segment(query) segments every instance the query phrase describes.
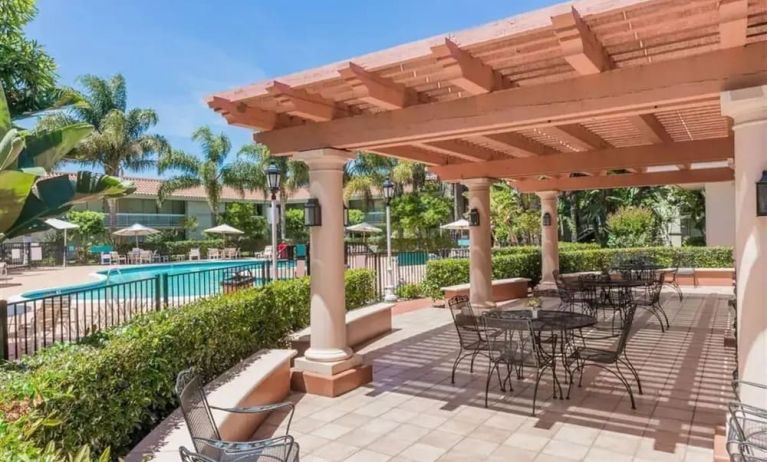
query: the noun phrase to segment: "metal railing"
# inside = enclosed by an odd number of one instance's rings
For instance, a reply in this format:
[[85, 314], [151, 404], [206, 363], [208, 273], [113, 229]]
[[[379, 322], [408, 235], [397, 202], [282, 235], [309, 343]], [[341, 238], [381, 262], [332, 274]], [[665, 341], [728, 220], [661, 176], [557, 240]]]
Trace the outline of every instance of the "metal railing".
[[[169, 227], [181, 227], [186, 216], [183, 214], [170, 214], [132, 213], [116, 213], [116, 227], [127, 227], [137, 223], [150, 227], [168, 228]], [[104, 217], [105, 223], [109, 224], [109, 214]]]
[[[206, 269], [181, 273], [160, 273], [152, 277], [122, 282], [104, 281], [103, 285], [80, 288], [63, 289], [59, 293], [11, 302], [0, 301], [0, 359], [17, 359], [56, 343], [76, 341], [94, 333], [126, 323], [138, 315], [169, 308], [179, 308], [193, 301], [248, 287], [261, 287], [272, 280], [271, 267], [269, 261], [253, 261], [230, 267]], [[279, 260], [277, 279], [291, 279], [297, 276], [297, 270], [305, 264], [291, 260]]]

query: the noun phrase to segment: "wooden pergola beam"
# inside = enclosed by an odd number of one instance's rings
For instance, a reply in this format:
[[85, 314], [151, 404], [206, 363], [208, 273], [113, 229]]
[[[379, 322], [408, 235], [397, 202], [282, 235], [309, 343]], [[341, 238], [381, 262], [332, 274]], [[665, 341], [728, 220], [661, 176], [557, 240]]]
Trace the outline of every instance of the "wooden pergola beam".
[[274, 83], [266, 90], [275, 97], [286, 109], [285, 113], [315, 122], [320, 122], [332, 120], [336, 116], [339, 111], [334, 102], [316, 94], [311, 94], [304, 90], [295, 88], [275, 80]]
[[599, 136], [579, 124], [569, 124], [567, 125], [547, 127], [541, 130], [550, 136], [579, 151], [585, 151], [610, 148], [612, 146]]
[[418, 146], [428, 150], [437, 152], [471, 162], [487, 161], [500, 158], [509, 158], [503, 153], [479, 146], [472, 145], [458, 140], [446, 140], [444, 141], [437, 141], [429, 143], [415, 144]]
[[450, 70], [457, 68], [458, 76], [450, 80], [450, 82], [470, 94], [481, 94], [500, 89], [506, 86], [503, 77], [480, 60], [461, 48], [447, 37], [444, 44], [432, 47], [432, 55], [443, 68]]
[[720, 44], [721, 48], [739, 47], [744, 46], [747, 40], [748, 4], [748, 0], [721, 0], [718, 7], [719, 17], [719, 22]]
[[431, 167], [456, 163], [447, 156], [415, 146], [390, 146], [367, 151], [374, 153], [403, 160], [418, 162]]
[[507, 133], [489, 134], [478, 137], [491, 144], [499, 145], [513, 150], [514, 154], [511, 154], [515, 157], [527, 157], [554, 154], [559, 152], [551, 147], [518, 133], [509, 132]]
[[207, 100], [208, 105], [223, 116], [229, 124], [236, 126], [247, 128], [255, 128], [261, 130], [272, 130], [278, 126], [280, 121], [287, 122], [280, 117], [276, 113], [249, 106], [244, 103], [233, 103], [217, 96], [213, 96]]
[[718, 161], [729, 159], [734, 156], [734, 146], [732, 138], [692, 141], [669, 144], [614, 148], [588, 152], [564, 153], [540, 157], [489, 161], [487, 162], [435, 167], [430, 169], [444, 181], [489, 177], [490, 178], [513, 178], [534, 176], [568, 174], [573, 172], [636, 169], [654, 166], [673, 165], [683, 163]]
[[350, 62], [346, 67], [339, 69], [339, 73], [344, 80], [352, 87], [357, 98], [370, 104], [387, 110], [400, 109], [412, 103], [415, 98], [410, 94], [405, 86], [379, 76], [366, 70], [357, 64]]
[[672, 138], [657, 118], [652, 114], [629, 115], [628, 119], [639, 131], [644, 139], [654, 144], [669, 143], [673, 142]]
[[613, 67], [612, 61], [599, 40], [586, 24], [576, 9], [573, 6], [569, 13], [551, 17], [552, 24], [565, 60], [572, 66], [575, 71], [582, 75], [586, 75], [600, 73]]
[[273, 154], [287, 153], [331, 146], [344, 149], [364, 149], [387, 143], [401, 144], [505, 132], [530, 128], [620, 117], [629, 115], [657, 112], [658, 108], [691, 107], [708, 104], [718, 99], [722, 90], [767, 84], [767, 41], [745, 47], [714, 51], [684, 59], [664, 61], [642, 66], [615, 69], [604, 73], [533, 86], [512, 88], [443, 102], [412, 106], [394, 111], [336, 119], [332, 121], [273, 130], [256, 134], [254, 139], [268, 146]]
[[604, 176], [589, 176], [536, 180], [528, 180], [515, 182], [514, 187], [524, 193], [531, 193], [541, 191], [569, 191], [634, 187], [715, 182], [730, 181], [734, 179], [734, 171], [729, 168], [714, 168], [650, 173], [622, 174], [612, 174]]

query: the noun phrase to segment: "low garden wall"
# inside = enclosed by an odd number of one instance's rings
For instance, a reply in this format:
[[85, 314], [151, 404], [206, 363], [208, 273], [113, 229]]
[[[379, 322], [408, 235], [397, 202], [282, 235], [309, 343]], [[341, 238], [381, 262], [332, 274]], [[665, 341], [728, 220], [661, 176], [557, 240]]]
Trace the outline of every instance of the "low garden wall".
[[[624, 249], [610, 248], [587, 248], [562, 246], [560, 253], [560, 270], [563, 274], [587, 271], [598, 271], [610, 268], [617, 257], [629, 257], [633, 255], [647, 255], [655, 258], [659, 264], [670, 267], [679, 259], [696, 268], [732, 268], [734, 264], [732, 247], [683, 247], [679, 248], [665, 247], [631, 248]], [[504, 279], [517, 277], [530, 278], [534, 286], [541, 280], [541, 262], [540, 247], [524, 247], [495, 249], [492, 256], [493, 279]], [[442, 287], [457, 285], [469, 282], [469, 259], [441, 259], [428, 261], [426, 269], [426, 274], [422, 287], [423, 294], [438, 300], [442, 298]]]
[[[309, 279], [304, 278], [273, 283], [261, 288], [248, 289], [195, 302], [178, 309], [163, 310], [143, 316], [125, 325], [97, 334], [78, 343], [57, 345], [19, 362], [0, 365], [0, 461], [42, 460], [57, 462], [86, 444], [92, 449], [93, 458], [110, 448], [113, 455], [123, 455], [178, 406], [173, 390], [177, 372], [192, 366], [198, 369], [206, 382], [263, 348], [278, 348], [285, 345], [288, 334], [309, 324]], [[346, 272], [346, 293], [347, 309], [361, 306], [375, 299], [375, 277], [369, 270], [351, 270]], [[54, 443], [57, 449], [45, 447]]]

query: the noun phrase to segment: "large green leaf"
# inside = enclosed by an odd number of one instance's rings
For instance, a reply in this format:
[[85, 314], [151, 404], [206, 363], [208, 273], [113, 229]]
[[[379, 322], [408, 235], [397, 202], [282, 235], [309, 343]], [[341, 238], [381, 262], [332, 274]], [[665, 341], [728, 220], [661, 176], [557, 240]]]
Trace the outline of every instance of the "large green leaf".
[[0, 231], [8, 230], [19, 217], [22, 212], [27, 198], [32, 196], [32, 190], [37, 176], [19, 171], [0, 171]]
[[19, 136], [17, 130], [11, 129], [6, 132], [0, 139], [0, 170], [5, 170], [15, 163], [25, 144], [23, 138]]
[[70, 202], [83, 202], [94, 199], [103, 197], [112, 198], [119, 197], [133, 193], [136, 189], [135, 185], [131, 181], [123, 180], [113, 176], [99, 174], [86, 171], [82, 171], [77, 173], [77, 178], [75, 182], [75, 195]]
[[19, 157], [18, 162], [18, 168], [40, 167], [50, 170], [78, 144], [93, 132], [93, 126], [82, 123], [67, 126], [59, 129], [48, 130], [30, 134], [26, 136], [26, 147]]
[[8, 105], [2, 85], [0, 83], [0, 137], [4, 136], [11, 128], [11, 117]]

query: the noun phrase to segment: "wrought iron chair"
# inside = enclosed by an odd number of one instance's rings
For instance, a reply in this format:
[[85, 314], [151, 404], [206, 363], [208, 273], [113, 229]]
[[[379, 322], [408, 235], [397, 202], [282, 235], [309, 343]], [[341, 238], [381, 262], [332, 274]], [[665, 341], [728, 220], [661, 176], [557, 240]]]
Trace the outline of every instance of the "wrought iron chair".
[[671, 326], [662, 304], [661, 297], [663, 287], [666, 282], [666, 271], [660, 271], [655, 273], [652, 279], [648, 285], [644, 287], [636, 289], [633, 294], [634, 300], [638, 306], [649, 311], [658, 321], [663, 332]]
[[674, 258], [674, 279], [675, 286], [672, 286], [678, 293], [681, 302], [683, 298], [683, 294], [676, 280], [676, 276], [687, 276], [692, 278], [694, 287], [698, 287], [698, 280], [694, 260], [679, 253]]
[[[459, 351], [453, 365], [451, 377], [451, 383], [455, 384], [455, 372], [460, 362], [467, 357], [471, 357], [470, 369], [470, 373], [473, 373], [473, 368], [476, 357], [481, 355], [489, 358], [488, 350], [490, 346], [486, 334], [482, 329], [477, 317], [473, 311], [467, 296], [459, 295], [448, 300], [448, 307], [454, 323], [459, 340]], [[503, 332], [497, 331], [487, 333], [492, 336], [499, 335]]]
[[[294, 443], [292, 437], [286, 436], [265, 441], [267, 447], [258, 449], [253, 451], [244, 451], [226, 454], [221, 460], [227, 462], [299, 462], [298, 451], [292, 451], [286, 454], [283, 448]], [[193, 452], [182, 446], [179, 450], [182, 462], [219, 462], [201, 454]], [[275, 440], [285, 440], [284, 442]]]
[[[619, 379], [629, 393], [632, 409], [636, 409], [634, 397], [630, 382], [623, 373], [619, 366], [625, 366], [633, 376], [637, 384], [639, 395], [643, 394], [641, 381], [635, 368], [629, 359], [626, 350], [627, 345], [631, 332], [634, 317], [636, 310], [636, 304], [627, 299], [623, 307], [621, 332], [615, 349], [611, 349], [600, 347], [589, 346], [589, 337], [582, 337], [582, 346], [575, 346], [573, 352], [569, 357], [567, 366], [568, 372], [573, 365], [574, 371], [579, 373], [578, 387], [582, 385], [583, 370], [589, 366], [594, 366], [609, 372]], [[568, 388], [568, 397], [572, 384], [572, 379]]]
[[736, 400], [729, 404], [730, 417], [728, 428], [728, 437], [727, 448], [731, 461], [746, 462], [763, 461], [767, 460], [767, 410], [743, 403], [740, 398], [739, 391], [743, 386], [755, 388], [767, 394], [767, 386], [751, 382], [734, 380], [732, 385], [736, 393]]
[[[178, 374], [175, 390], [180, 402], [181, 409], [197, 453], [213, 461], [222, 462], [252, 460], [267, 460], [292, 462], [298, 460], [299, 446], [289, 434], [295, 405], [289, 402], [243, 408], [223, 408], [209, 405], [200, 378], [192, 367]], [[275, 411], [287, 411], [288, 419], [284, 436], [261, 440], [242, 442], [223, 441], [212, 414], [212, 409], [233, 413], [254, 415], [264, 414], [268, 415]]]
[[582, 304], [582, 300], [579, 297], [578, 285], [565, 280], [560, 273], [559, 270], [554, 270], [552, 273], [560, 300], [559, 310], [574, 311], [576, 306]]

